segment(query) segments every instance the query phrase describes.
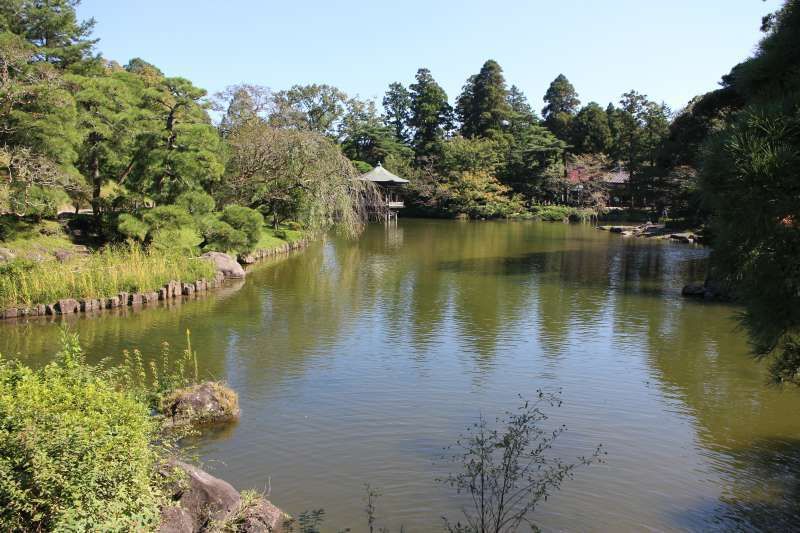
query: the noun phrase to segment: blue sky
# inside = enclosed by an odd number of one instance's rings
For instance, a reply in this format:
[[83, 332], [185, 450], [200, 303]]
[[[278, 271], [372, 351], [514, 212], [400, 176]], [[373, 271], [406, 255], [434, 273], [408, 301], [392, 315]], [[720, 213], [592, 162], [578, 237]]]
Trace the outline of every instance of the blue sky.
[[574, 84], [583, 103], [594, 100], [604, 105], [618, 97], [631, 88], [678, 109], [694, 95], [714, 89], [722, 74], [752, 53], [760, 37], [759, 28], [761, 16], [780, 7], [780, 0], [642, 0], [462, 1], [409, 0], [401, 2], [354, 0], [339, 1], [199, 0], [83, 0], [78, 15], [97, 18], [98, 49], [107, 57], [123, 63], [136, 55], [155, 64], [169, 76], [183, 76], [212, 93], [234, 83], [248, 82], [280, 89], [299, 83], [329, 83], [353, 95], [379, 99], [391, 81], [411, 82], [418, 67], [428, 67], [453, 101], [467, 77], [478, 71], [485, 59], [496, 59], [503, 67], [507, 81], [520, 86], [535, 109], [542, 109], [541, 99], [551, 79], [563, 72]]

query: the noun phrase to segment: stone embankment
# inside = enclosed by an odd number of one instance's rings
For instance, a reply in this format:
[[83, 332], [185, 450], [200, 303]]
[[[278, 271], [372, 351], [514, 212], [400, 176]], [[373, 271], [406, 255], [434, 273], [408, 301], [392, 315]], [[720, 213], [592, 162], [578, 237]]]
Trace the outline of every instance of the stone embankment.
[[692, 231], [676, 232], [672, 229], [667, 227], [663, 224], [648, 224], [638, 225], [608, 225], [598, 226], [599, 230], [620, 234], [625, 237], [639, 237], [661, 239], [671, 239], [679, 242], [703, 244], [703, 237], [696, 232]]
[[0, 310], [0, 319], [11, 319], [31, 317], [61, 315], [70, 315], [82, 312], [93, 312], [124, 307], [154, 306], [159, 302], [184, 297], [190, 297], [198, 295], [221, 286], [225, 279], [243, 279], [247, 273], [239, 262], [249, 265], [266, 258], [286, 253], [307, 246], [308, 241], [304, 239], [269, 249], [259, 250], [239, 258], [239, 261], [227, 254], [219, 252], [206, 252], [201, 258], [213, 262], [217, 270], [215, 277], [210, 280], [203, 279], [187, 282], [172, 280], [160, 288], [152, 291], [131, 293], [121, 292], [115, 296], [104, 298], [64, 298], [50, 304], [39, 304], [27, 307], [12, 307]]

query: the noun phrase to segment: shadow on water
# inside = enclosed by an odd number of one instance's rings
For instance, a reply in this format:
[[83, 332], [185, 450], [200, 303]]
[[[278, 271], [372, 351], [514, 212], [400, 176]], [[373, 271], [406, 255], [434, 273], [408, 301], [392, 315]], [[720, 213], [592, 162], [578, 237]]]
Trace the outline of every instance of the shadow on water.
[[800, 439], [760, 439], [747, 448], [733, 451], [728, 454], [729, 468], [735, 469], [736, 475], [725, 478], [720, 499], [715, 502], [710, 501], [670, 517], [677, 526], [696, 530], [698, 523], [704, 523], [707, 529], [718, 529], [728, 531], [796, 531], [800, 525]]

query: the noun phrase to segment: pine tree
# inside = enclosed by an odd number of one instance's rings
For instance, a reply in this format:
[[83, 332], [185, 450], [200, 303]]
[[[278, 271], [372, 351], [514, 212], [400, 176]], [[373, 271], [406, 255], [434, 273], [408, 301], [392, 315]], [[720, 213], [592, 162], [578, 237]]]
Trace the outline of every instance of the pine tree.
[[559, 74], [551, 83], [543, 99], [547, 105], [543, 108], [542, 113], [546, 126], [559, 138], [563, 140], [568, 140], [569, 134], [570, 124], [580, 104], [577, 93], [572, 85], [563, 74]]

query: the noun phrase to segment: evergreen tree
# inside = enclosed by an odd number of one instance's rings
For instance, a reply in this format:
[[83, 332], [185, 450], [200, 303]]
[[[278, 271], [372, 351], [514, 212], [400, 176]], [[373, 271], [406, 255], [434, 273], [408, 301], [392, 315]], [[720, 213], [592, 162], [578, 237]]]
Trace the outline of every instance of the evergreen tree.
[[479, 73], [468, 79], [457, 101], [456, 109], [461, 125], [461, 134], [467, 138], [488, 136], [502, 131], [509, 123], [512, 113], [508, 100], [508, 91], [500, 65], [495, 60], [488, 60], [484, 64]]
[[138, 192], [149, 195], [159, 202], [169, 202], [186, 190], [209, 187], [219, 179], [224, 169], [220, 157], [220, 139], [208, 116], [203, 99], [207, 91], [196, 87], [183, 77], [163, 78], [156, 86], [145, 89], [143, 96], [143, 108], [149, 113], [150, 121], [146, 132], [139, 135], [137, 141], [137, 152], [129, 180]]
[[571, 141], [576, 153], [608, 153], [612, 143], [612, 136], [607, 115], [604, 109], [595, 102], [590, 102], [579, 111], [571, 125]]
[[563, 74], [559, 74], [551, 83], [543, 98], [546, 104], [542, 111], [546, 126], [559, 138], [563, 140], [567, 140], [569, 136], [569, 129], [571, 121], [575, 114], [580, 104], [577, 93], [573, 86]]
[[78, 22], [76, 9], [81, 0], [3, 0], [0, 4], [0, 31], [6, 31], [21, 36], [35, 47], [34, 60], [48, 62], [61, 68], [65, 68], [90, 57], [96, 39], [90, 39], [90, 35], [95, 23], [94, 19]]
[[244, 88], [240, 87], [233, 93], [224, 116], [221, 120], [219, 128], [223, 136], [226, 136], [239, 127], [253, 120], [259, 119], [256, 105], [250, 93]]
[[393, 82], [389, 87], [384, 97], [382, 102], [384, 109], [384, 121], [386, 125], [392, 128], [396, 140], [403, 143], [408, 143], [410, 140], [409, 123], [411, 115], [411, 96], [408, 90], [399, 82]]
[[409, 123], [414, 130], [414, 134], [412, 143], [418, 159], [438, 155], [441, 151], [441, 145], [446, 133], [452, 128], [452, 109], [448, 102], [447, 94], [436, 82], [427, 68], [420, 68], [416, 75], [416, 82], [410, 86], [411, 102], [411, 115]]
[[507, 101], [511, 111], [510, 120], [512, 128], [519, 125], [528, 125], [537, 123], [538, 119], [523, 92], [517, 86], [512, 85], [508, 92]]

